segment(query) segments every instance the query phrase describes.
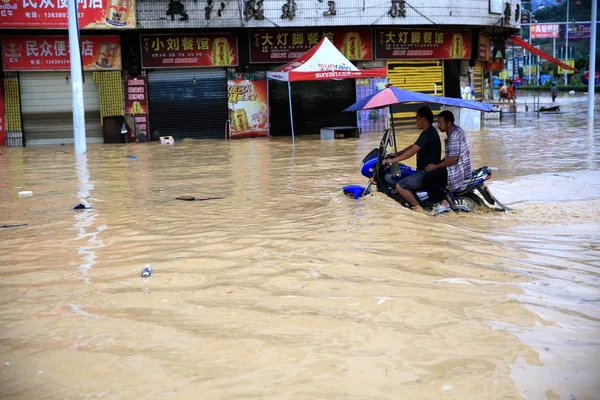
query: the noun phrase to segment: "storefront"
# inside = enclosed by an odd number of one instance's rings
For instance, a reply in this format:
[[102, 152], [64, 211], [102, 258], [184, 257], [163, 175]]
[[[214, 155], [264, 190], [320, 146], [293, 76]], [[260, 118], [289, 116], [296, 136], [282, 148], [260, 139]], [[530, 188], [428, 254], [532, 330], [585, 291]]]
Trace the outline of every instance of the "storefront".
[[[293, 61], [312, 48], [325, 36], [351, 61], [373, 60], [371, 28], [337, 29], [317, 29], [310, 30], [287, 30], [283, 31], [267, 30], [257, 30], [249, 32], [250, 61], [252, 70], [260, 70], [263, 64], [265, 72], [278, 66]], [[295, 133], [299, 135], [304, 134], [318, 134], [320, 129], [325, 126], [338, 126], [343, 125], [356, 126], [357, 120], [355, 113], [347, 113], [342, 111], [356, 101], [356, 88], [354, 79], [295, 82], [291, 83]], [[275, 136], [289, 136], [291, 132], [287, 82], [269, 81], [270, 133]]]
[[[6, 121], [6, 145], [11, 146], [22, 146], [26, 144], [73, 143], [72, 103], [71, 96], [69, 42], [67, 34], [47, 34], [48, 30], [66, 32], [68, 27], [67, 2], [59, 0], [45, 0], [41, 1], [5, 2], [0, 18], [0, 29], [11, 29], [10, 33], [1, 38]], [[136, 2], [128, 0], [115, 1], [100, 0], [83, 2], [79, 9], [78, 23], [80, 29], [85, 30], [80, 42], [84, 75], [84, 99], [87, 142], [102, 142], [104, 137], [103, 123], [106, 116], [123, 116], [123, 100], [121, 80], [121, 58], [120, 37], [113, 34], [91, 35], [93, 30], [105, 32], [132, 29], [136, 28]]]
[[[15, 145], [31, 145], [73, 143], [72, 94], [70, 79], [70, 64], [67, 36], [5, 36], [1, 39], [3, 54], [3, 64], [6, 76], [10, 75], [17, 80], [18, 96], [10, 105], [15, 108], [14, 102], [19, 102], [21, 123], [19, 137], [10, 137], [15, 140]], [[86, 135], [89, 142], [103, 142], [102, 117], [108, 104], [101, 105], [100, 86], [94, 77], [94, 73], [104, 74], [114, 72], [120, 77], [121, 61], [119, 36], [82, 36], [81, 41], [82, 58], [84, 73], [84, 101], [86, 125]], [[116, 111], [122, 113], [122, 94], [117, 93], [115, 101], [121, 105]]]
[[[467, 31], [453, 31], [433, 29], [391, 28], [375, 28], [375, 59], [387, 61], [388, 75], [391, 84], [400, 88], [440, 96], [460, 97], [460, 61], [468, 62], [471, 57], [471, 33]], [[393, 106], [394, 118], [394, 126], [398, 128], [415, 128], [414, 118], [415, 112], [421, 105], [412, 104]], [[440, 109], [440, 105], [429, 105], [435, 115]]]
[[202, 139], [225, 138], [228, 131], [227, 69], [238, 65], [237, 38], [235, 34], [227, 33], [207, 33], [198, 34], [141, 35], [142, 66], [146, 71], [148, 83], [149, 124], [152, 140], [164, 135], [172, 136], [176, 139], [191, 138]]

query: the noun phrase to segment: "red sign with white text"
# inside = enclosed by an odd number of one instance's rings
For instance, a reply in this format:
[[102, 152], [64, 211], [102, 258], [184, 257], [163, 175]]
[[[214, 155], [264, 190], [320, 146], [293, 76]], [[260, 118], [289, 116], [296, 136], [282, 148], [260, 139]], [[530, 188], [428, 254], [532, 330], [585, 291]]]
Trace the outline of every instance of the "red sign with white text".
[[277, 31], [250, 31], [250, 59], [252, 63], [285, 63], [295, 60], [316, 45], [323, 37], [327, 37], [349, 60], [373, 60], [371, 29], [358, 29], [322, 29], [291, 31], [287, 30]]
[[[149, 134], [148, 113], [148, 105], [146, 79], [146, 76], [128, 76], [125, 81], [125, 114], [133, 116], [136, 126], [147, 138]], [[131, 136], [135, 138], [135, 131], [131, 131]]]
[[[58, 71], [70, 69], [70, 61], [68, 36], [4, 36], [1, 42], [4, 71], [36, 71], [53, 70]], [[81, 51], [84, 70], [121, 70], [121, 57], [120, 40], [118, 36], [81, 36]]]
[[555, 24], [544, 23], [542, 24], [530, 24], [530, 39], [549, 38], [560, 38], [560, 24]]
[[191, 34], [141, 35], [142, 53], [142, 62], [143, 68], [178, 68], [185, 67], [238, 66], [237, 45], [237, 35], [229, 33], [189, 33]]
[[[0, 0], [0, 28], [37, 28], [68, 29], [67, 0]], [[134, 0], [78, 0], [79, 24], [80, 29], [93, 29], [136, 28], [136, 23], [135, 19], [136, 11]]]
[[471, 34], [467, 31], [446, 31], [433, 29], [429, 30], [417, 30], [406, 28], [375, 28], [375, 58], [379, 60], [394, 59], [467, 59], [471, 58]]

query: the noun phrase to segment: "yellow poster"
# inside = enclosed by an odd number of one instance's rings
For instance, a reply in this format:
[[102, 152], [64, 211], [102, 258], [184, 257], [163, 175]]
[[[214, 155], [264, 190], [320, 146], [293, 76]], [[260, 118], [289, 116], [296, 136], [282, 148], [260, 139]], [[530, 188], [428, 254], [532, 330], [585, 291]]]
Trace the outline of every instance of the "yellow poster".
[[[575, 64], [575, 60], [571, 59], [566, 61], [566, 64], [574, 68]], [[565, 73], [565, 69], [561, 68], [563, 67], [558, 66], [558, 73], [559, 75], [563, 75]], [[572, 70], [566, 70], [566, 73], [569, 74], [574, 74], [574, 71]]]

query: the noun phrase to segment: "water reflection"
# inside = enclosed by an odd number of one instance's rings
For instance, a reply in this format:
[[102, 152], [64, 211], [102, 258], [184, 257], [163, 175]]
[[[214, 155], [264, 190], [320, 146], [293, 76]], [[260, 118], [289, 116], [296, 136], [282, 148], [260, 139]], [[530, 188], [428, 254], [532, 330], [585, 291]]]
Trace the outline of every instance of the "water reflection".
[[[107, 227], [101, 226], [96, 227], [95, 224], [98, 214], [96, 210], [87, 208], [75, 212], [74, 217], [75, 221], [74, 228], [78, 233], [76, 239], [77, 242], [85, 242], [77, 247], [77, 252], [81, 257], [81, 263], [77, 269], [81, 271], [83, 281], [89, 284], [90, 280], [88, 273], [89, 269], [93, 267], [97, 257], [96, 250], [103, 247], [104, 243], [98, 236], [99, 232], [103, 231]], [[90, 180], [88, 165], [87, 154], [75, 155], [76, 165], [76, 173], [78, 182], [77, 201], [84, 206], [89, 207], [88, 200], [95, 185]]]

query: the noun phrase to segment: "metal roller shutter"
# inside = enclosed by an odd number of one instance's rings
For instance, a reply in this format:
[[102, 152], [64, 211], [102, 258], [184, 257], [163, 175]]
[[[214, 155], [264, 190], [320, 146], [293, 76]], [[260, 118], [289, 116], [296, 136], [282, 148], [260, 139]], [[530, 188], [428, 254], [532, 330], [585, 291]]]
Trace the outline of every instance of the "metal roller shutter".
[[[404, 89], [423, 93], [431, 95], [444, 96], [443, 67], [443, 62], [440, 60], [404, 60], [402, 61], [388, 61], [387, 66], [388, 79], [393, 86]], [[416, 129], [415, 118], [415, 112], [424, 104], [407, 104], [394, 106], [392, 108], [394, 115], [393, 123], [395, 128], [399, 129], [404, 128]], [[426, 104], [432, 110], [435, 116], [440, 110], [442, 106], [434, 104]]]
[[[322, 127], [333, 126], [356, 126], [356, 114], [342, 111], [356, 101], [355, 82], [352, 78], [344, 80], [296, 82], [291, 83], [292, 95], [292, 103], [294, 120], [295, 134], [319, 134]], [[270, 120], [271, 124], [270, 133], [274, 136], [291, 136], [291, 131], [287, 82], [269, 81]]]
[[[69, 72], [19, 72], [19, 78], [23, 124], [23, 132], [26, 145], [73, 143], [72, 93], [70, 84], [66, 77], [70, 77]], [[103, 142], [103, 136], [100, 115], [100, 108], [98, 86], [93, 81], [91, 72], [85, 72], [84, 100], [86, 127], [86, 135], [88, 142]]]
[[148, 90], [150, 126], [154, 138], [161, 136], [172, 136], [176, 139], [191, 138], [224, 138], [228, 111], [227, 84], [226, 69], [215, 70], [179, 69], [177, 70], [157, 70], [148, 72]]

